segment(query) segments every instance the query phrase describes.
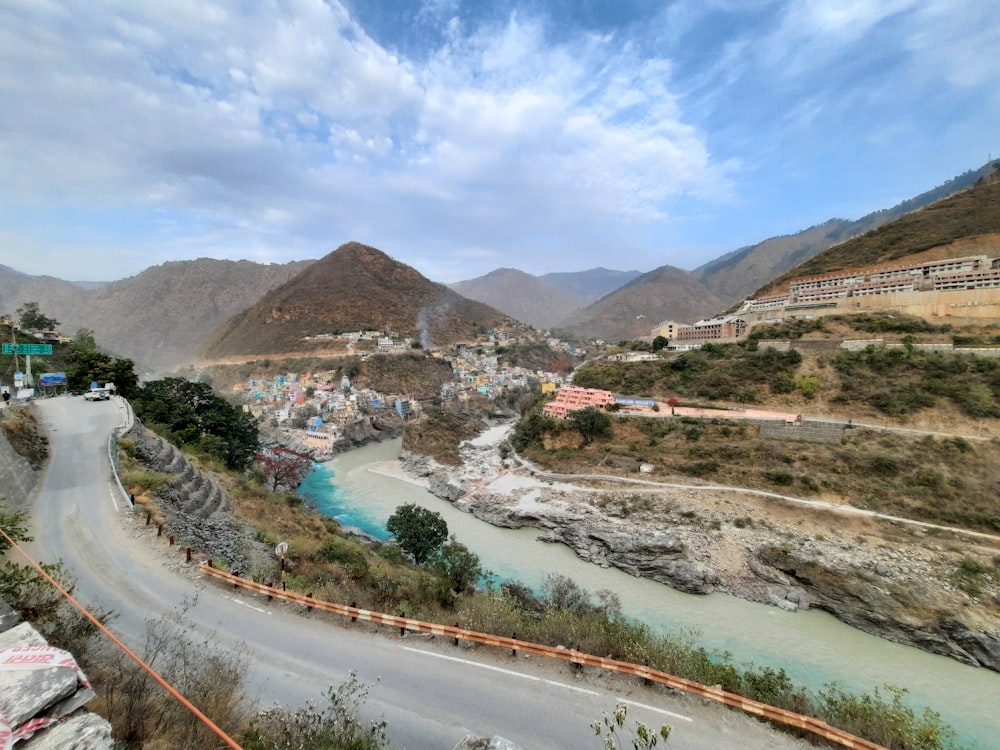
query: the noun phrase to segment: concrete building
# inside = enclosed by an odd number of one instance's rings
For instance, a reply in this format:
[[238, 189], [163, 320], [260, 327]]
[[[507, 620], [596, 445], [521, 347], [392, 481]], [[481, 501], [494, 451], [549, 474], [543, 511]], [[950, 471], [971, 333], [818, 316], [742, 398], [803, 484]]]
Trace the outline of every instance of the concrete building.
[[571, 412], [580, 410], [589, 407], [600, 409], [607, 409], [615, 403], [615, 398], [611, 392], [605, 390], [584, 388], [573, 386], [562, 386], [556, 393], [554, 399], [543, 407], [543, 415], [559, 418], [566, 418]]
[[881, 311], [930, 317], [981, 319], [1000, 317], [1000, 258], [991, 259], [984, 254], [892, 265], [878, 265], [827, 274], [802, 277], [792, 280], [784, 302], [781, 295], [746, 300], [740, 310], [748, 325], [780, 322], [786, 319], [805, 318], [849, 312]]

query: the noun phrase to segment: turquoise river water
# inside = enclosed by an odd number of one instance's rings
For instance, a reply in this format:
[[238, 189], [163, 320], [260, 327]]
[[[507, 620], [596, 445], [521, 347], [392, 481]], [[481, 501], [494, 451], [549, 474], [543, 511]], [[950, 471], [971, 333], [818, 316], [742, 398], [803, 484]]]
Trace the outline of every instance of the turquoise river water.
[[567, 576], [592, 593], [606, 588], [619, 595], [625, 615], [667, 632], [696, 631], [699, 641], [710, 649], [731, 652], [734, 661], [782, 668], [795, 680], [815, 690], [833, 681], [845, 689], [868, 692], [887, 683], [907, 689], [907, 702], [917, 708], [929, 706], [957, 731], [960, 745], [971, 750], [1000, 749], [1000, 675], [864, 634], [819, 611], [791, 613], [722, 594], [699, 596], [681, 593], [661, 584], [584, 562], [565, 546], [536, 542], [537, 529], [508, 530], [486, 524], [417, 486], [369, 471], [369, 466], [398, 457], [400, 440], [353, 450], [315, 468], [299, 489], [302, 496], [324, 513], [382, 539], [390, 538], [384, 523], [398, 505], [411, 502], [436, 511], [445, 518], [450, 532], [478, 555], [485, 566], [501, 579], [517, 579], [536, 589], [550, 572]]

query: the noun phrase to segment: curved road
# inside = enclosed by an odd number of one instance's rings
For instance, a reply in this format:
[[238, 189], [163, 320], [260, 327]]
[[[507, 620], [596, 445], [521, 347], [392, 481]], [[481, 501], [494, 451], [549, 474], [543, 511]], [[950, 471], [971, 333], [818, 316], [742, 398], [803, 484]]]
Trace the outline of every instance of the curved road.
[[570, 667], [483, 649], [459, 649], [446, 642], [412, 634], [404, 637], [368, 625], [339, 625], [315, 614], [238, 595], [205, 581], [194, 568], [177, 563], [164, 567], [166, 541], [158, 550], [129, 530], [121, 515], [129, 512], [114, 487], [107, 452], [107, 435], [125, 418], [122, 401], [94, 402], [67, 396], [36, 402], [50, 441], [51, 459], [32, 504], [32, 532], [36, 541], [27, 547], [36, 560], [61, 560], [76, 577], [78, 600], [116, 612], [110, 628], [135, 651], [141, 651], [148, 621], [180, 612], [186, 601], [197, 601], [183, 615], [193, 637], [206, 637], [221, 648], [233, 647], [250, 656], [250, 693], [265, 706], [275, 702], [298, 707], [307, 700], [320, 701], [327, 686], [342, 683], [353, 670], [370, 689], [365, 715], [386, 720], [393, 748], [448, 750], [468, 734], [504, 736], [525, 748], [577, 750], [602, 747], [589, 725], [622, 699], [630, 703], [629, 716], [655, 726], [669, 722], [674, 728], [669, 745], [676, 750], [707, 750], [720, 747], [765, 748], [805, 748], [802, 744], [738, 713], [688, 697], [640, 687], [618, 677], [591, 671], [579, 674]]

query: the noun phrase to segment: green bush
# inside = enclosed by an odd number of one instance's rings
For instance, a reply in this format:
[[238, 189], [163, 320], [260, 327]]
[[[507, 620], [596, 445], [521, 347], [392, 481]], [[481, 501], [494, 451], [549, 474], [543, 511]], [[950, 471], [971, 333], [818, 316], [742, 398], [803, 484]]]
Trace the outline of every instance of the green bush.
[[818, 378], [811, 376], [803, 376], [795, 379], [795, 386], [802, 394], [806, 399], [813, 399], [819, 391], [821, 384]]
[[341, 538], [330, 537], [314, 555], [317, 560], [336, 563], [342, 566], [347, 573], [352, 579], [361, 580], [365, 578], [369, 570], [369, 564], [363, 551], [357, 546]]
[[885, 746], [891, 750], [909, 750], [915, 748], [923, 750], [936, 750], [955, 747], [955, 732], [941, 722], [940, 714], [925, 708], [920, 717], [902, 701], [907, 690], [891, 685], [883, 686], [888, 698], [877, 688], [870, 694], [858, 696], [847, 693], [833, 683], [819, 694], [818, 713], [826, 721], [840, 728]]
[[774, 484], [781, 486], [788, 486], [794, 483], [794, 477], [789, 472], [780, 470], [771, 470], [763, 472], [764, 478]]
[[720, 463], [715, 460], [700, 461], [687, 463], [680, 466], [679, 470], [683, 473], [693, 476], [701, 477], [709, 475], [718, 471], [720, 467]]

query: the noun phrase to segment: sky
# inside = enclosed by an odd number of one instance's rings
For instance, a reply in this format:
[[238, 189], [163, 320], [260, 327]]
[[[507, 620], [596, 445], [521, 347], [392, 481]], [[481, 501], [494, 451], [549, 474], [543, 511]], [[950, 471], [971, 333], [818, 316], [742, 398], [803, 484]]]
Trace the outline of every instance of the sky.
[[851, 219], [896, 204], [1000, 155], [1000, 31], [995, 0], [259, 0], [87, 0], [0, 0], [0, 262], [24, 273], [74, 280], [118, 280], [163, 262], [208, 257], [282, 263], [324, 255], [352, 239], [378, 248], [436, 281], [453, 283], [508, 266], [538, 275], [599, 267], [646, 271], [667, 264], [690, 270], [730, 251], [837, 217]]

